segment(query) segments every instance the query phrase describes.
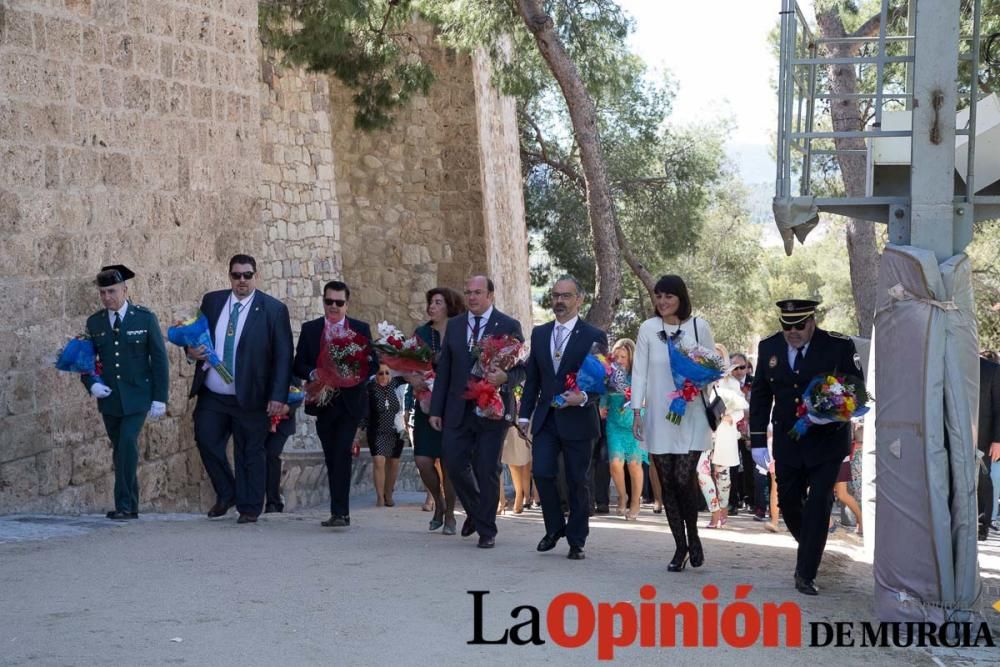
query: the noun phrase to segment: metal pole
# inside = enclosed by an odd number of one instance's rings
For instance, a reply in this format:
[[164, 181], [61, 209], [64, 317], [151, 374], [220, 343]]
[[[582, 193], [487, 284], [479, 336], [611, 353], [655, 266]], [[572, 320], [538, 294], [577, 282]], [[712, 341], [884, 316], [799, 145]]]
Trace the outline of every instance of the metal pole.
[[981, 0], [975, 0], [973, 8], [973, 31], [971, 49], [971, 72], [968, 129], [968, 143], [966, 175], [966, 203], [957, 216], [954, 234], [953, 245], [956, 252], [963, 251], [973, 239], [974, 203], [976, 187], [975, 182], [976, 128], [978, 93], [978, 76], [980, 49], [981, 11]]
[[955, 58], [959, 44], [959, 3], [936, 0], [914, 0], [916, 5], [913, 126], [911, 168], [911, 244], [932, 250], [940, 262], [954, 255], [955, 208], [954, 203], [956, 81], [955, 72]]

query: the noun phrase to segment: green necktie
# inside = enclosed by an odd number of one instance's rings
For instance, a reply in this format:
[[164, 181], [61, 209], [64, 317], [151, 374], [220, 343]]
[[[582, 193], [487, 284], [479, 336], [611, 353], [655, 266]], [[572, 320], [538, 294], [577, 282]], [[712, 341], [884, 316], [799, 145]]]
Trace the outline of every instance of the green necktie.
[[236, 333], [241, 305], [239, 302], [235, 302], [230, 313], [228, 326], [227, 326], [224, 344], [224, 351], [223, 362], [227, 369], [235, 376], [234, 369], [234, 358]]

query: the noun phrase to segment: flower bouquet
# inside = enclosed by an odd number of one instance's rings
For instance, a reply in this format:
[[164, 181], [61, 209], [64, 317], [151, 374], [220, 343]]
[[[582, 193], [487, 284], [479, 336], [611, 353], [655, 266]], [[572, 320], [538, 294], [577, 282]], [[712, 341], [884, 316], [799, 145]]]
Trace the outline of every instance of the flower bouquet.
[[[304, 399], [305, 395], [302, 389], [294, 386], [290, 386], [286, 402], [290, 411], [294, 410]], [[283, 415], [274, 415], [270, 417], [270, 432], [275, 433], [280, 422], [289, 419], [288, 414]]]
[[341, 333], [324, 336], [315, 371], [315, 379], [305, 385], [306, 403], [320, 406], [327, 405], [334, 398], [341, 388], [355, 387], [369, 377], [369, 340], [354, 331], [347, 330]]
[[58, 370], [91, 376], [97, 383], [103, 383], [100, 376], [101, 370], [101, 362], [97, 358], [96, 351], [91, 338], [86, 334], [80, 334], [69, 340], [59, 353], [55, 362], [55, 366]]
[[398, 329], [384, 320], [377, 327], [379, 338], [371, 346], [379, 352], [381, 362], [399, 374], [430, 371], [432, 365], [433, 352], [421, 339], [416, 336], [407, 337]]
[[686, 412], [687, 404], [694, 400], [705, 387], [723, 376], [725, 368], [725, 362], [718, 354], [698, 344], [685, 344], [682, 340], [683, 334], [667, 338], [668, 352], [672, 376], [676, 389], [666, 397], [671, 400], [666, 418], [670, 423], [679, 424]]
[[872, 397], [865, 391], [862, 380], [844, 375], [820, 374], [807, 385], [797, 409], [797, 420], [788, 435], [794, 440], [801, 438], [813, 424], [847, 423], [853, 417], [859, 417], [870, 411], [866, 404]]
[[233, 381], [233, 377], [230, 371], [216, 354], [209, 329], [207, 318], [200, 312], [195, 316], [183, 321], [179, 321], [167, 329], [167, 337], [169, 342], [178, 346], [194, 348], [204, 346], [208, 355], [207, 361], [216, 371], [224, 382], [230, 385]]
[[[612, 373], [612, 367], [606, 356], [598, 350], [594, 350], [584, 358], [578, 371], [566, 374], [565, 389], [569, 391], [603, 394], [607, 391], [609, 378]], [[560, 408], [564, 407], [566, 402], [562, 394], [554, 395], [551, 403], [552, 407]]]
[[490, 419], [504, 419], [504, 404], [498, 388], [485, 379], [489, 373], [499, 371], [508, 371], [523, 359], [524, 343], [513, 336], [507, 334], [500, 336], [488, 336], [481, 339], [472, 351], [475, 362], [470, 379], [463, 397], [476, 403], [475, 412], [477, 416]]
[[420, 406], [421, 411], [425, 414], [430, 414], [430, 404], [436, 375], [434, 371], [427, 371], [422, 374], [426, 384], [426, 388], [414, 391], [414, 398]]

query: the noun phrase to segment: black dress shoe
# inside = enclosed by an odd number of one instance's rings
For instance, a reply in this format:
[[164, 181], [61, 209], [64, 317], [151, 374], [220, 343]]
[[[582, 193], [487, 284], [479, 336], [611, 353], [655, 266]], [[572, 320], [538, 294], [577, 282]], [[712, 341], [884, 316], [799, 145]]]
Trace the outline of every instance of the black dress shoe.
[[345, 527], [350, 526], [350, 517], [343, 515], [332, 515], [328, 520], [321, 522], [321, 525], [325, 527]]
[[233, 505], [233, 503], [217, 503], [208, 511], [207, 516], [210, 518], [216, 518], [224, 516]]
[[480, 536], [477, 547], [483, 549], [494, 548], [495, 544], [495, 537]]
[[106, 518], [113, 520], [127, 520], [131, 518], [130, 513], [116, 510], [106, 512]]
[[585, 559], [585, 555], [583, 547], [571, 546], [568, 554], [566, 558], [573, 560], [581, 560]]
[[239, 524], [256, 523], [258, 519], [258, 515], [254, 514], [246, 513], [240, 513], [237, 522]]
[[795, 577], [795, 586], [797, 591], [806, 595], [816, 596], [820, 593], [813, 579], [806, 579], [797, 575]]
[[667, 572], [679, 572], [685, 569], [689, 556], [687, 548], [677, 549], [674, 556], [668, 565]]
[[603, 514], [609, 514], [609, 505], [605, 504], [598, 504], [596, 507], [596, 514], [602, 515]]
[[476, 531], [474, 522], [471, 517], [467, 517], [464, 522], [461, 529], [461, 536], [466, 537], [471, 535]]
[[544, 552], [552, 550], [557, 544], [559, 540], [565, 536], [565, 528], [562, 528], [553, 535], [546, 534], [540, 541], [537, 546], [537, 551]]
[[283, 513], [283, 505], [273, 504], [269, 504], [265, 506], [264, 513]]

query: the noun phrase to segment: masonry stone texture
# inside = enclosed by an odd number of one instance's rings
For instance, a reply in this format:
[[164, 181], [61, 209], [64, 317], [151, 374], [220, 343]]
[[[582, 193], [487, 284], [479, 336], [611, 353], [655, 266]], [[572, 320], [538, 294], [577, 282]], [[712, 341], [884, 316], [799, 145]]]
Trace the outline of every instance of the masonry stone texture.
[[[257, 257], [261, 288], [287, 303], [296, 336], [302, 321], [321, 315], [321, 287], [328, 279], [345, 279], [353, 286], [352, 316], [411, 329], [423, 319], [423, 291], [439, 284], [461, 288], [464, 277], [475, 271], [490, 272], [498, 283], [497, 305], [530, 323], [526, 240], [513, 103], [490, 88], [488, 63], [481, 57], [438, 47], [430, 27], [416, 23], [412, 30], [438, 77], [428, 97], [415, 99], [390, 130], [368, 134], [354, 129], [349, 91], [334, 79], [287, 66], [261, 46], [254, 0], [0, 0], [0, 363], [0, 513], [27, 511], [88, 512], [113, 507], [111, 451], [95, 404], [75, 377], [53, 370], [54, 354], [100, 305], [92, 278], [102, 264], [125, 263], [138, 273], [128, 289], [131, 299], [154, 310], [164, 331], [174, 320], [194, 313], [204, 291], [227, 287], [226, 260], [238, 251]], [[203, 510], [214, 500], [193, 440], [193, 400], [186, 397], [192, 369], [170, 345], [171, 383], [167, 418], [146, 425], [140, 443], [141, 510]], [[311, 425], [304, 419], [289, 446], [297, 505], [321, 497], [326, 486]]]

